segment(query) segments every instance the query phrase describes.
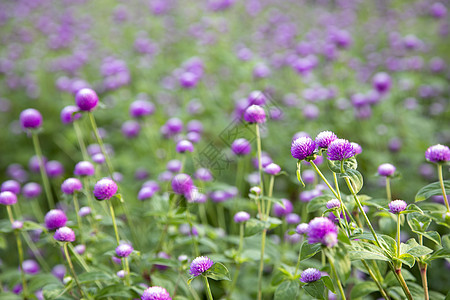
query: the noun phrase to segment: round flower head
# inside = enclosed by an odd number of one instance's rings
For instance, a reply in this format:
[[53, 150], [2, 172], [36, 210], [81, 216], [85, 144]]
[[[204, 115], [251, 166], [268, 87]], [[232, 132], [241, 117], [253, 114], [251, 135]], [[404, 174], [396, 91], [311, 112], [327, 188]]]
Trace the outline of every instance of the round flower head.
[[401, 200], [394, 200], [389, 203], [389, 211], [394, 214], [397, 214], [405, 210], [407, 206], [407, 204], [405, 201]]
[[355, 152], [355, 155], [359, 155], [358, 154], [362, 153], [362, 147], [358, 144], [354, 142], [351, 142], [351, 146], [352, 145]]
[[80, 217], [84, 217], [90, 214], [91, 212], [91, 208], [87, 206], [86, 206], [79, 208], [78, 214]]
[[265, 105], [266, 101], [267, 101], [266, 97], [263, 92], [256, 90], [254, 91], [252, 91], [248, 97], [248, 101], [249, 105]]
[[338, 231], [336, 226], [330, 219], [323, 217], [317, 217], [310, 221], [308, 231], [308, 242], [311, 244], [316, 243], [320, 243], [328, 247], [334, 247], [337, 243], [337, 233]]
[[111, 179], [107, 178], [103, 178], [96, 183], [94, 187], [94, 192], [93, 190], [94, 195], [97, 200], [103, 200], [112, 198], [116, 193], [118, 188], [116, 183]]
[[140, 118], [154, 113], [155, 108], [154, 104], [148, 101], [144, 100], [135, 100], [137, 101], [132, 102], [129, 109], [130, 116], [134, 118]]
[[167, 129], [168, 130], [170, 134], [175, 134], [180, 133], [183, 129], [183, 122], [178, 118], [172, 118], [168, 120], [165, 125], [166, 125]]
[[253, 186], [255, 187], [250, 188], [250, 192], [253, 194], [258, 195], [261, 193], [261, 188], [257, 186]]
[[64, 124], [68, 124], [73, 122], [81, 117], [81, 114], [79, 113], [75, 113], [79, 111], [79, 108], [76, 106], [70, 105], [72, 106], [67, 106], [63, 108], [60, 114], [60, 118], [62, 123]]
[[51, 160], [53, 161], [48, 161], [45, 165], [46, 172], [49, 177], [51, 178], [55, 178], [60, 176], [64, 173], [64, 169], [63, 165], [59, 162], [55, 160]]
[[199, 168], [195, 173], [195, 178], [202, 181], [210, 181], [214, 178], [213, 177], [211, 173], [210, 170], [209, 170], [205, 168]]
[[301, 220], [300, 216], [298, 214], [294, 213], [290, 213], [286, 215], [285, 218], [287, 224], [298, 224]]
[[316, 145], [314, 141], [311, 138], [307, 137], [301, 137], [296, 139], [292, 142], [291, 149], [291, 155], [295, 158], [299, 160], [303, 160], [312, 155], [313, 155]]
[[212, 260], [205, 256], [201, 256], [196, 258], [191, 262], [190, 269], [190, 274], [195, 277], [199, 276], [200, 275], [209, 269], [214, 263]]
[[192, 120], [188, 122], [186, 128], [187, 132], [192, 132], [201, 133], [205, 130], [204, 129], [202, 122], [198, 120]]
[[426, 150], [425, 155], [426, 160], [435, 163], [440, 163], [450, 161], [450, 148], [444, 145], [438, 144], [430, 147]]
[[391, 176], [395, 173], [396, 169], [396, 167], [391, 164], [387, 163], [383, 163], [385, 164], [381, 164], [378, 168], [378, 175], [382, 176], [386, 176], [387, 177]]
[[329, 160], [337, 161], [341, 161], [352, 157], [355, 155], [355, 151], [353, 147], [349, 141], [344, 139], [338, 139], [329, 144], [328, 148], [327, 153]]
[[74, 171], [74, 175], [79, 176], [91, 176], [95, 174], [95, 168], [93, 164], [91, 162], [87, 161], [79, 161], [75, 166]]
[[61, 185], [61, 189], [64, 194], [74, 194], [74, 192], [79, 191], [83, 188], [82, 184], [80, 180], [76, 178], [67, 178]]
[[101, 153], [97, 153], [95, 154], [91, 157], [93, 162], [97, 163], [98, 164], [103, 164], [105, 161], [106, 160], [103, 154]]
[[16, 194], [13, 193], [9, 191], [5, 191], [0, 193], [0, 204], [7, 205], [14, 205], [16, 202], [17, 204], [17, 198]]
[[298, 225], [297, 224], [296, 231], [299, 234], [306, 234], [308, 232], [309, 228], [309, 224], [307, 223], [302, 223]]
[[170, 295], [165, 288], [157, 286], [152, 286], [154, 287], [150, 287], [145, 290], [141, 298], [141, 300], [172, 300], [172, 297], [171, 299]]
[[433, 3], [433, 4], [430, 8], [430, 14], [435, 18], [441, 18], [445, 17], [447, 13], [447, 9], [444, 4], [440, 2], [435, 2], [437, 3]]
[[250, 215], [247, 212], [243, 211], [239, 211], [241, 212], [237, 212], [234, 216], [234, 222], [236, 223], [240, 223], [248, 221], [250, 219]]
[[23, 226], [23, 222], [16, 220], [11, 224], [12, 229], [21, 229]]
[[180, 194], [187, 195], [191, 191], [193, 187], [193, 183], [191, 178], [188, 174], [181, 173], [173, 177], [171, 185], [172, 185], [172, 188], [175, 193]]
[[190, 141], [186, 140], [182, 140], [178, 142], [176, 146], [176, 150], [178, 153], [193, 152], [194, 150], [193, 144]]
[[182, 167], [182, 162], [179, 160], [173, 159], [175, 160], [170, 160], [166, 165], [167, 170], [175, 173], [180, 171]]
[[83, 255], [86, 250], [86, 246], [83, 244], [78, 244], [80, 245], [76, 245], [74, 248], [75, 252], [81, 255]]
[[264, 172], [271, 175], [276, 175], [281, 171], [281, 167], [279, 165], [272, 163], [271, 163], [264, 168]]
[[40, 185], [38, 183], [32, 182], [30, 182], [26, 184], [23, 186], [22, 194], [23, 192], [24, 197], [30, 199], [38, 197], [41, 193], [42, 190]]
[[1, 186], [1, 192], [9, 191], [17, 195], [20, 193], [21, 188], [20, 183], [14, 180], [8, 180], [4, 182], [3, 182]]
[[321, 272], [317, 269], [313, 268], [309, 268], [305, 270], [304, 270], [301, 275], [300, 280], [301, 281], [305, 283], [308, 283], [316, 281], [320, 279], [321, 277]]
[[39, 273], [40, 271], [40, 267], [38, 263], [34, 260], [30, 259], [23, 261], [22, 265], [24, 273], [33, 275]]
[[240, 156], [246, 155], [250, 153], [251, 149], [251, 145], [249, 141], [243, 138], [238, 138], [240, 139], [237, 139], [232, 143], [231, 148], [234, 154]]
[[94, 90], [88, 88], [84, 88], [79, 90], [76, 94], [75, 99], [76, 104], [81, 111], [92, 111], [98, 104], [98, 97]]
[[133, 251], [134, 250], [132, 246], [128, 244], [122, 244], [118, 246], [117, 246], [115, 250], [117, 256], [122, 257], [128, 257]]
[[286, 215], [292, 212], [293, 210], [293, 206], [291, 202], [287, 199], [281, 199], [283, 205], [279, 204], [280, 203], [275, 203], [273, 207], [273, 211], [275, 216], [277, 217], [281, 217]]
[[75, 234], [71, 228], [67, 227], [62, 227], [58, 229], [57, 229], [54, 235], [54, 239], [58, 241], [65, 242], [71, 242], [75, 241]]
[[337, 135], [330, 131], [323, 131], [318, 134], [315, 140], [315, 144], [316, 143], [318, 147], [323, 148], [327, 148], [331, 142], [332, 142], [337, 139]]
[[328, 209], [339, 208], [340, 206], [340, 201], [337, 199], [333, 199], [329, 200], [326, 204], [326, 208]]
[[260, 106], [256, 105], [252, 105], [248, 107], [244, 113], [244, 120], [250, 123], [265, 123], [266, 121], [266, 117], [264, 109]]
[[39, 128], [42, 124], [43, 119], [42, 116], [38, 110], [30, 108], [25, 110], [21, 112], [20, 117], [20, 122], [22, 127], [26, 129], [30, 129]]
[[384, 93], [388, 91], [389, 91], [390, 88], [392, 83], [390, 76], [387, 73], [381, 72], [376, 74], [375, 75], [373, 78], [373, 88], [379, 92], [380, 93]]
[[149, 187], [143, 187], [139, 190], [137, 198], [142, 201], [148, 199], [149, 199], [154, 195], [156, 191], [153, 188]]
[[66, 271], [66, 267], [64, 265], [60, 264], [54, 266], [51, 272], [53, 276], [54, 276], [60, 280], [62, 281], [64, 278]]
[[122, 124], [121, 131], [122, 129], [122, 134], [127, 138], [133, 138], [139, 135], [141, 128], [140, 123], [134, 120], [128, 120]]
[[65, 226], [67, 221], [67, 217], [65, 213], [62, 210], [58, 209], [53, 209], [48, 212], [45, 216], [45, 224], [47, 228], [47, 229], [51, 230], [59, 228]]

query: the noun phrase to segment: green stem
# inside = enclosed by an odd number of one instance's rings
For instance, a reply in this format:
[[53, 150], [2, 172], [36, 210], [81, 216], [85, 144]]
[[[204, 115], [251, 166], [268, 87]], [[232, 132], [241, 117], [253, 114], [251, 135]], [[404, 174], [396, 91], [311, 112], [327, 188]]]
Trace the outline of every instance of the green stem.
[[345, 293], [342, 286], [341, 282], [338, 276], [335, 268], [334, 261], [333, 257], [329, 254], [327, 252], [327, 256], [336, 282], [341, 295], [341, 298], [344, 300], [346, 299]]
[[[262, 153], [261, 147], [261, 143], [260, 132], [259, 128], [258, 123], [255, 123], [256, 134], [257, 144], [258, 165], [259, 176], [260, 182], [260, 186], [261, 190], [260, 195], [263, 196], [264, 194], [263, 183], [262, 166], [261, 151]], [[264, 203], [261, 197], [261, 203], [262, 207], [261, 211], [264, 212]]]
[[84, 142], [82, 133], [79, 126], [78, 121], [74, 120], [73, 125], [77, 138], [80, 148], [84, 162], [89, 160], [89, 157], [87, 153], [86, 147]]
[[120, 244], [120, 240], [118, 231], [115, 216], [114, 209], [112, 204], [111, 199], [110, 199], [106, 201], [108, 201], [108, 205], [110, 209], [110, 212], [113, 224], [116, 240], [118, 245]]
[[265, 228], [262, 233], [261, 246], [261, 252], [259, 269], [258, 278], [258, 300], [261, 300], [262, 298], [262, 279], [264, 264], [264, 260], [265, 242], [267, 230]]
[[[340, 200], [341, 208], [341, 212], [343, 216], [347, 231], [347, 236], [350, 237], [351, 233], [350, 228], [346, 215], [348, 212], [348, 211], [343, 201], [341, 196], [337, 178], [337, 174], [333, 172], [334, 183], [335, 185], [338, 197], [339, 202]], [[340, 215], [339, 217], [338, 215], [338, 221], [339, 219]], [[350, 213], [349, 216], [351, 216]], [[342, 223], [340, 222], [339, 222], [340, 224]]]
[[403, 290], [408, 299], [409, 300], [413, 300], [413, 299], [412, 295], [407, 286], [406, 282], [403, 277], [401, 272], [401, 268], [397, 268], [395, 269], [395, 273], [397, 277], [397, 278], [400, 283]]
[[[268, 196], [269, 198], [272, 197], [275, 176], [273, 175], [271, 175], [269, 185]], [[266, 218], [269, 216], [272, 202], [273, 201], [267, 200], [267, 205], [265, 214]]]
[[34, 214], [38, 222], [44, 222], [44, 216], [38, 202], [39, 201], [36, 197], [36, 199], [33, 199], [29, 202], [31, 202], [31, 206]]
[[427, 264], [425, 264], [419, 263], [420, 272], [421, 274], [422, 284], [424, 292], [424, 296], [425, 300], [429, 300], [428, 286], [427, 279]]
[[93, 128], [94, 134], [103, 154], [105, 158], [106, 164], [111, 177], [112, 180], [114, 171], [111, 161], [107, 152], [105, 148], [101, 137], [98, 131], [98, 129], [94, 116], [92, 112], [88, 112], [92, 128]]
[[126, 256], [125, 258], [122, 259], [124, 259], [125, 271], [125, 281], [127, 286], [130, 286], [130, 269], [128, 259]]
[[51, 192], [49, 180], [46, 172], [41, 149], [37, 133], [33, 132], [32, 133], [32, 137], [33, 143], [38, 160], [40, 172], [42, 179], [49, 207], [49, 209], [53, 209], [54, 207], [54, 201], [52, 192]]
[[236, 285], [238, 277], [239, 277], [239, 273], [241, 265], [242, 264], [238, 264], [236, 267], [236, 269], [231, 286], [227, 293], [227, 299], [232, 299], [231, 297]]
[[312, 160], [308, 163], [310, 163], [318, 174], [328, 187], [332, 193], [333, 193], [336, 198], [340, 198], [339, 197], [337, 193], [333, 188], [325, 177], [322, 173], [318, 168], [315, 163]]
[[437, 166], [438, 170], [438, 175], [441, 188], [443, 197], [447, 208], [447, 212], [450, 212], [450, 208], [448, 199], [444, 184], [442, 168], [442, 164], [438, 164]]
[[390, 180], [389, 176], [386, 176], [386, 190], [387, 198], [390, 202], [392, 200], [391, 193], [390, 184]]
[[295, 270], [294, 274], [294, 278], [296, 277], [298, 272], [301, 260], [301, 249], [299, 249], [298, 259], [297, 261]]
[[80, 210], [78, 201], [76, 191], [73, 195], [73, 197], [75, 212], [79, 229], [81, 239], [81, 243], [84, 244], [84, 231], [83, 231], [81, 218], [79, 214], [79, 210]]
[[211, 291], [208, 281], [207, 277], [202, 275], [207, 293], [208, 300], [213, 300], [212, 292]]
[[74, 270], [72, 262], [67, 248], [67, 244], [66, 241], [63, 245], [64, 251], [68, 264], [73, 276], [75, 281], [82, 296], [85, 297], [85, 294], [83, 290], [76, 274]]
[[387, 300], [389, 300], [390, 299], [386, 292], [383, 288], [380, 282], [372, 271], [367, 263], [363, 258], [361, 261], [364, 265], [369, 274], [373, 280], [376, 284], [382, 296]]
[[[401, 257], [400, 256], [400, 249], [401, 245], [400, 236], [400, 215], [398, 212], [397, 217], [397, 258]], [[400, 266], [401, 268], [401, 265]]]
[[22, 236], [25, 241], [25, 242], [33, 253], [33, 254], [39, 262], [47, 272], [50, 272], [50, 269], [47, 263], [38, 250], [34, 243], [29, 236], [28, 232], [24, 231], [22, 231]]

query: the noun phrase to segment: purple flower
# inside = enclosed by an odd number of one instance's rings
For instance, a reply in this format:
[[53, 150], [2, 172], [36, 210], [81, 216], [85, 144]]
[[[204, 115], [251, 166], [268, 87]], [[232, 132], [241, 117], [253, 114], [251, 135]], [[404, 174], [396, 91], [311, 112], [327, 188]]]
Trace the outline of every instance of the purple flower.
[[117, 185], [112, 179], [108, 178], [103, 178], [96, 183], [94, 187], [94, 192], [93, 190], [94, 195], [97, 200], [103, 200], [112, 198], [116, 193], [118, 188]]
[[334, 247], [337, 243], [337, 234], [338, 230], [336, 226], [332, 221], [327, 218], [323, 217], [317, 217], [310, 221], [309, 225], [308, 234], [308, 242], [311, 244], [316, 243], [320, 243], [328, 247]]
[[64, 265], [60, 264], [54, 266], [51, 272], [55, 277], [62, 281], [64, 278], [66, 271], [66, 267]]
[[53, 209], [48, 212], [45, 216], [45, 224], [47, 228], [47, 229], [51, 230], [59, 228], [65, 226], [67, 221], [67, 217], [65, 213], [62, 210], [58, 209]]
[[67, 178], [61, 185], [61, 189], [64, 194], [73, 194], [77, 191], [79, 191], [83, 188], [82, 184], [80, 180], [76, 178]]
[[82, 112], [83, 111], [92, 111], [98, 104], [98, 97], [94, 90], [88, 88], [84, 88], [79, 90], [76, 94], [75, 99], [76, 104]]
[[214, 178], [213, 177], [211, 173], [210, 170], [209, 170], [205, 168], [199, 168], [195, 173], [195, 178], [202, 181], [210, 181]]
[[192, 120], [188, 122], [186, 128], [187, 132], [195, 132], [201, 134], [203, 131], [204, 130], [202, 122], [198, 120]]
[[179, 133], [183, 130], [183, 124], [181, 120], [177, 118], [171, 118], [165, 123], [166, 128], [170, 134], [171, 135], [173, 135]]
[[150, 287], [145, 290], [141, 298], [141, 300], [172, 300], [169, 293], [168, 294], [167, 290], [162, 287], [156, 286], [152, 286], [154, 287]]
[[20, 183], [14, 180], [8, 180], [4, 182], [3, 182], [1, 186], [1, 192], [9, 191], [17, 195], [20, 193], [21, 188]]
[[296, 232], [299, 234], [306, 234], [308, 232], [309, 228], [309, 224], [307, 223], [303, 223], [299, 224], [296, 228]]
[[306, 170], [301, 173], [303, 181], [307, 184], [313, 184], [315, 180], [316, 176], [316, 175], [315, 171], [311, 170]]
[[188, 174], [180, 173], [182, 174], [178, 174], [172, 179], [172, 183], [171, 183], [173, 191], [178, 194], [188, 195], [191, 191], [193, 188], [193, 183], [191, 178]]
[[40, 185], [38, 183], [32, 182], [30, 182], [26, 184], [23, 186], [22, 194], [23, 192], [24, 197], [30, 199], [38, 197], [41, 193], [42, 190]]
[[290, 213], [286, 215], [285, 218], [287, 224], [298, 224], [301, 220], [300, 216], [298, 214], [294, 213]]
[[261, 188], [257, 186], [253, 186], [255, 187], [250, 188], [250, 192], [256, 195], [259, 195], [261, 192]]
[[58, 241], [65, 242], [71, 242], [75, 241], [75, 234], [71, 228], [67, 227], [62, 227], [57, 229], [54, 235], [54, 239]]
[[106, 160], [103, 154], [101, 153], [97, 153], [91, 156], [92, 160], [92, 161], [98, 164], [103, 164], [105, 161]]
[[386, 93], [390, 89], [392, 82], [390, 77], [387, 73], [383, 72], [381, 72], [374, 75], [372, 83], [373, 84], [373, 88], [379, 92], [380, 93]]
[[262, 106], [266, 104], [267, 99], [266, 97], [262, 91], [255, 90], [250, 93], [248, 97], [248, 104], [251, 105], [257, 105]]
[[59, 162], [55, 160], [51, 160], [53, 161], [48, 161], [45, 165], [46, 173], [47, 173], [49, 177], [54, 178], [61, 176], [64, 172], [64, 168], [62, 164]]
[[125, 276], [125, 271], [123, 270], [121, 270], [117, 272], [116, 275], [120, 278], [124, 278]]
[[205, 256], [201, 256], [196, 258], [191, 262], [190, 269], [190, 274], [195, 277], [196, 277], [202, 274], [210, 268], [214, 263], [212, 260]]
[[143, 187], [139, 190], [137, 198], [142, 201], [148, 199], [149, 199], [154, 195], [156, 191], [153, 188], [149, 187]]
[[86, 250], [86, 246], [83, 244], [78, 244], [80, 245], [76, 245], [74, 248], [75, 252], [79, 254], [79, 255], [83, 255]]
[[358, 144], [354, 142], [351, 142], [351, 146], [352, 145], [355, 152], [355, 155], [357, 155], [361, 153], [362, 151], [362, 147]]
[[91, 212], [91, 208], [87, 206], [84, 206], [83, 208], [82, 206], [78, 212], [78, 214], [80, 217], [84, 217], [90, 214]]
[[249, 141], [243, 138], [238, 138], [240, 139], [237, 139], [232, 143], [231, 148], [234, 154], [241, 156], [249, 154], [251, 150], [251, 145]]
[[133, 102], [132, 102], [129, 109], [130, 116], [134, 118], [140, 118], [154, 113], [155, 107], [153, 103], [145, 100], [137, 100]]
[[23, 222], [16, 220], [11, 224], [12, 229], [21, 229], [23, 226]]
[[73, 122], [78, 119], [81, 118], [81, 114], [79, 113], [74, 113], [79, 111], [79, 108], [76, 106], [71, 105], [63, 108], [60, 114], [60, 118], [62, 123], [64, 124], [68, 124]]
[[300, 280], [301, 281], [305, 283], [308, 283], [316, 281], [320, 279], [321, 277], [321, 272], [317, 269], [313, 268], [309, 268], [305, 270], [304, 270], [301, 275]]
[[191, 72], [185, 72], [181, 74], [179, 78], [179, 82], [182, 87], [188, 89], [194, 88], [197, 84], [199, 80], [199, 77], [195, 74]]
[[79, 176], [91, 176], [95, 174], [95, 168], [93, 164], [91, 162], [87, 161], [79, 161], [75, 166], [74, 171], [74, 175]]
[[440, 163], [450, 161], [450, 148], [444, 145], [438, 144], [436, 145], [431, 146], [426, 150], [425, 155], [426, 160], [435, 163]]
[[168, 171], [173, 172], [175, 173], [180, 171], [182, 166], [182, 162], [179, 160], [173, 159], [175, 160], [171, 160], [167, 163], [166, 167]]
[[141, 128], [140, 123], [134, 120], [129, 120], [125, 122], [122, 125], [121, 129], [122, 133], [125, 137], [130, 139], [138, 136], [140, 132]]
[[281, 171], [281, 167], [279, 165], [272, 163], [270, 163], [264, 168], [264, 172], [271, 175], [276, 175]]
[[122, 257], [127, 257], [132, 253], [134, 249], [133, 248], [130, 244], [122, 244], [118, 246], [117, 246], [115, 250], [117, 256]]
[[21, 112], [20, 117], [20, 121], [22, 128], [27, 129], [32, 129], [40, 127], [42, 124], [43, 119], [42, 116], [39, 111], [35, 109], [30, 108]]
[[273, 207], [273, 212], [276, 217], [281, 217], [286, 215], [292, 212], [293, 210], [293, 206], [291, 202], [287, 199], [281, 199], [283, 205], [279, 204], [280, 203], [275, 203]]
[[340, 161], [353, 157], [355, 155], [355, 151], [353, 147], [349, 141], [344, 139], [338, 139], [334, 141], [328, 146], [327, 154], [329, 160]]
[[340, 201], [337, 199], [333, 199], [329, 200], [326, 204], [326, 208], [328, 209], [339, 208], [340, 206]]
[[0, 193], [0, 204], [7, 205], [14, 205], [16, 202], [17, 204], [17, 198], [16, 194], [13, 193], [9, 191], [5, 191]]
[[312, 155], [313, 155], [316, 145], [314, 141], [311, 138], [307, 137], [301, 137], [296, 139], [292, 142], [291, 149], [291, 153], [293, 157], [299, 160], [303, 160]]
[[181, 140], [177, 143], [176, 148], [176, 150], [178, 153], [193, 152], [194, 150], [193, 144], [190, 141], [186, 140]]
[[430, 8], [430, 14], [435, 18], [439, 19], [445, 17], [447, 13], [447, 9], [444, 4], [443, 4], [440, 2], [435, 2], [437, 3], [433, 3], [433, 4]]
[[250, 123], [265, 123], [266, 121], [266, 117], [264, 109], [260, 106], [256, 105], [252, 105], [248, 107], [244, 113], [244, 120]]
[[396, 171], [396, 167], [394, 165], [387, 163], [383, 163], [385, 164], [381, 164], [378, 168], [378, 175], [383, 176], [389, 177], [393, 175], [394, 175], [395, 171]]
[[38, 263], [34, 260], [31, 259], [23, 261], [22, 266], [24, 273], [34, 275], [40, 272], [40, 267]]
[[389, 211], [394, 214], [397, 214], [405, 210], [407, 206], [407, 204], [405, 201], [401, 200], [394, 200], [389, 203]]
[[330, 131], [323, 131], [318, 134], [315, 140], [315, 144], [316, 143], [318, 147], [323, 148], [327, 148], [331, 142], [332, 142], [337, 139], [337, 135]]
[[237, 212], [234, 216], [234, 222], [236, 223], [240, 223], [248, 221], [250, 218], [250, 214], [244, 211], [239, 211], [241, 212]]

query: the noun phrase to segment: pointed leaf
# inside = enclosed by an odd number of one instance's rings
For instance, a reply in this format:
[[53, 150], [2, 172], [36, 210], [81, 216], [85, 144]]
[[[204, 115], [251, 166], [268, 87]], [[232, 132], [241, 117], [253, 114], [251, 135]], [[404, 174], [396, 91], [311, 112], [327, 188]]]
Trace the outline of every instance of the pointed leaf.
[[306, 241], [304, 241], [301, 247], [300, 252], [301, 252], [300, 257], [301, 260], [304, 260], [313, 256], [321, 250], [321, 244], [319, 243], [314, 244], [310, 244]]
[[[442, 190], [439, 181], [430, 184], [420, 189], [417, 193], [415, 197], [415, 202], [423, 201], [431, 197], [432, 196], [438, 195], [442, 195]], [[450, 180], [446, 180], [445, 182], [444, 180], [444, 186], [447, 194], [450, 194]]]
[[289, 281], [285, 281], [279, 285], [275, 291], [274, 300], [297, 299], [300, 290], [300, 286], [298, 281], [294, 281], [288, 280]]
[[230, 275], [228, 270], [226, 266], [221, 263], [218, 262], [213, 264], [213, 266], [204, 273], [204, 277], [205, 276], [214, 280], [226, 280], [231, 281]]
[[325, 288], [324, 283], [322, 280], [317, 280], [319, 281], [316, 281], [306, 284], [303, 288], [306, 292], [314, 298], [317, 299], [325, 299], [324, 296], [324, 292]]
[[363, 179], [362, 174], [358, 171], [353, 169], [349, 169], [342, 175], [349, 178], [353, 189], [356, 194], [360, 191], [363, 186]]
[[[351, 157], [351, 158], [344, 161], [344, 170], [345, 172], [350, 169], [352, 169], [356, 170], [358, 165], [355, 157]], [[341, 173], [341, 162], [339, 161], [332, 161], [328, 159], [327, 158], [327, 163], [330, 170], [335, 173]]]
[[370, 281], [363, 281], [365, 282], [360, 282], [355, 285], [352, 289], [351, 291], [350, 298], [353, 299], [364, 297], [368, 297], [369, 294], [379, 290], [377, 286], [374, 282]]

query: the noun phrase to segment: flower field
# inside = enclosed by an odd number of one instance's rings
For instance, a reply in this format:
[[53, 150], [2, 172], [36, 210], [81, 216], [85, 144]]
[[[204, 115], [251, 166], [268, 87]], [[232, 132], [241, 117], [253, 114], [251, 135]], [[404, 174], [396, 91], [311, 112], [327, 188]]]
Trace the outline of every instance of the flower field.
[[123, 1], [101, 0], [20, 0], [0, 2], [0, 240], [0, 299], [140, 299], [144, 300], [229, 299], [449, 299], [450, 275], [450, 102], [449, 1], [279, 0], [141, 0]]

